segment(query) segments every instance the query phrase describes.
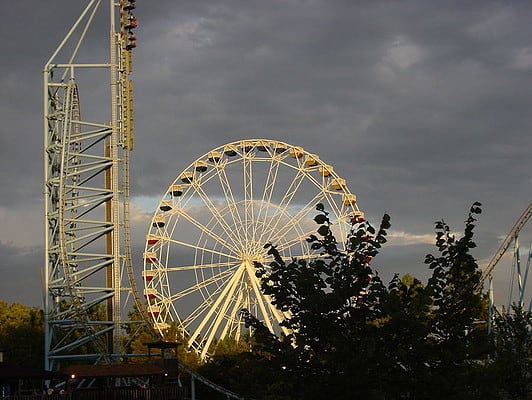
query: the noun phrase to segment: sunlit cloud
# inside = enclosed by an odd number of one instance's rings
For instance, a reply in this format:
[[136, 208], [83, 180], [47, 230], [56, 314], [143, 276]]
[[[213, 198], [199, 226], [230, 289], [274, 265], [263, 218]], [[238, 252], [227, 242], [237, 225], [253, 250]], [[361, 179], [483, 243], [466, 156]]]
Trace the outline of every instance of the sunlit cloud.
[[479, 21], [471, 26], [467, 31], [472, 37], [481, 38], [486, 38], [488, 39], [499, 36], [509, 31], [513, 26], [516, 16], [514, 12], [511, 8], [505, 8], [479, 19]]
[[157, 205], [158, 199], [145, 197], [140, 198], [136, 198], [131, 202], [130, 207], [130, 222], [135, 223], [144, 222], [149, 220], [154, 212]]
[[377, 65], [377, 72], [384, 78], [394, 78], [398, 72], [407, 70], [421, 60], [422, 54], [420, 47], [403, 37], [397, 37], [386, 49], [382, 58]]
[[388, 236], [389, 242], [391, 245], [402, 246], [406, 246], [420, 244], [433, 244], [435, 240], [434, 234], [414, 234], [402, 231], [389, 231]]
[[528, 47], [524, 48], [521, 48], [513, 52], [513, 57], [510, 63], [510, 67], [514, 69], [521, 70], [528, 70], [532, 69], [532, 47]]

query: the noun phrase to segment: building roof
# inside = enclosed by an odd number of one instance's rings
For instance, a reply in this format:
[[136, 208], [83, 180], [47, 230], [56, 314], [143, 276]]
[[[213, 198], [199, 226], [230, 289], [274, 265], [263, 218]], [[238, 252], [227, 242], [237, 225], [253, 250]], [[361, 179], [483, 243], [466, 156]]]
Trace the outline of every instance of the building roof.
[[122, 364], [100, 365], [73, 365], [67, 366], [60, 371], [67, 376], [75, 375], [76, 378], [103, 377], [127, 377], [146, 376], [165, 375], [167, 372], [161, 365], [151, 364]]
[[0, 380], [11, 379], [59, 379], [65, 377], [61, 373], [57, 372], [46, 371], [42, 369], [20, 366], [20, 365], [3, 362], [0, 362]]

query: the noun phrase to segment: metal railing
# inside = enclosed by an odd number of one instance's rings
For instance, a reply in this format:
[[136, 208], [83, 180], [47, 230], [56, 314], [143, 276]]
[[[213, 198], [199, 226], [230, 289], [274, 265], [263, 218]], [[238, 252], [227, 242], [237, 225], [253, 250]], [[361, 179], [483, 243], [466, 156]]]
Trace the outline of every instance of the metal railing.
[[0, 397], [3, 400], [185, 400], [190, 398], [187, 392], [186, 388], [181, 387], [177, 386], [149, 387], [145, 388], [137, 387], [124, 387], [104, 388], [76, 390], [70, 392], [49, 394], [33, 393], [35, 394], [20, 394]]

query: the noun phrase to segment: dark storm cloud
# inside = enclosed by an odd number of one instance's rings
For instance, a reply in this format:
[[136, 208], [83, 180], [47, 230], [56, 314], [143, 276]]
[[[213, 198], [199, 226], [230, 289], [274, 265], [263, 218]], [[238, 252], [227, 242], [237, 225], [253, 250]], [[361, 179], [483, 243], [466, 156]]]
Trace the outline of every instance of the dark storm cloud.
[[[245, 138], [268, 137], [299, 145], [331, 164], [357, 194], [361, 207], [375, 221], [385, 212], [391, 213], [393, 229], [412, 235], [431, 234], [434, 220], [444, 218], [459, 232], [471, 203], [478, 200], [485, 204], [478, 226], [481, 261], [489, 258], [531, 198], [530, 155], [532, 123], [532, 26], [528, 21], [532, 5], [525, 2], [475, 1], [471, 2], [274, 0], [268, 1], [138, 1], [135, 13], [140, 22], [133, 77], [135, 83], [136, 149], [132, 155], [132, 195], [159, 197], [180, 171], [206, 152], [225, 143]], [[12, 224], [24, 220], [29, 208], [34, 219], [42, 205], [42, 67], [87, 1], [51, 0], [37, 7], [33, 0], [20, 0], [3, 7], [0, 78], [2, 88], [0, 142], [0, 217]], [[407, 270], [410, 257], [422, 261], [426, 249], [422, 245], [398, 246], [392, 242], [383, 257], [383, 268]], [[106, 18], [98, 18], [84, 46], [83, 59], [95, 62], [108, 55]], [[83, 115], [108, 114], [91, 84], [80, 89]], [[10, 226], [2, 226], [1, 241], [8, 241]], [[37, 229], [31, 229], [34, 245], [41, 240]], [[28, 224], [39, 227], [40, 219]]]
[[0, 285], [0, 300], [11, 302], [16, 301], [27, 305], [38, 306], [42, 305], [42, 290], [40, 268], [43, 262], [43, 253], [42, 248], [36, 247], [18, 247], [11, 243], [0, 242], [0, 253], [1, 257], [0, 266], [0, 275], [2, 278]]

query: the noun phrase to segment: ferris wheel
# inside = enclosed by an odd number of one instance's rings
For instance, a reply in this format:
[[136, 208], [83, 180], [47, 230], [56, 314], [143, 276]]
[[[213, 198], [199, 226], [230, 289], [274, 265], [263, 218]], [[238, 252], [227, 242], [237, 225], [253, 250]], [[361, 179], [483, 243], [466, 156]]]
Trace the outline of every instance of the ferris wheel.
[[250, 139], [227, 144], [211, 151], [197, 159], [181, 172], [163, 195], [153, 216], [146, 239], [143, 270], [144, 292], [155, 328], [163, 335], [171, 324], [176, 324], [190, 348], [194, 349], [202, 358], [213, 351], [218, 341], [228, 336], [238, 339], [246, 332], [239, 310], [246, 308], [273, 332], [280, 332], [279, 322], [285, 317], [272, 304], [270, 298], [262, 294], [259, 280], [255, 275], [255, 263], [269, 264], [270, 258], [264, 245], [270, 243], [277, 247], [282, 257], [287, 260], [294, 258], [309, 260], [320, 256], [311, 250], [306, 239], [316, 231], [317, 226], [313, 219], [316, 213], [316, 205], [321, 202], [327, 211], [339, 246], [343, 246], [353, 217], [362, 218], [363, 214], [358, 208], [355, 195], [349, 191], [345, 180], [315, 154], [309, 153], [302, 148], [278, 141], [265, 139]]

